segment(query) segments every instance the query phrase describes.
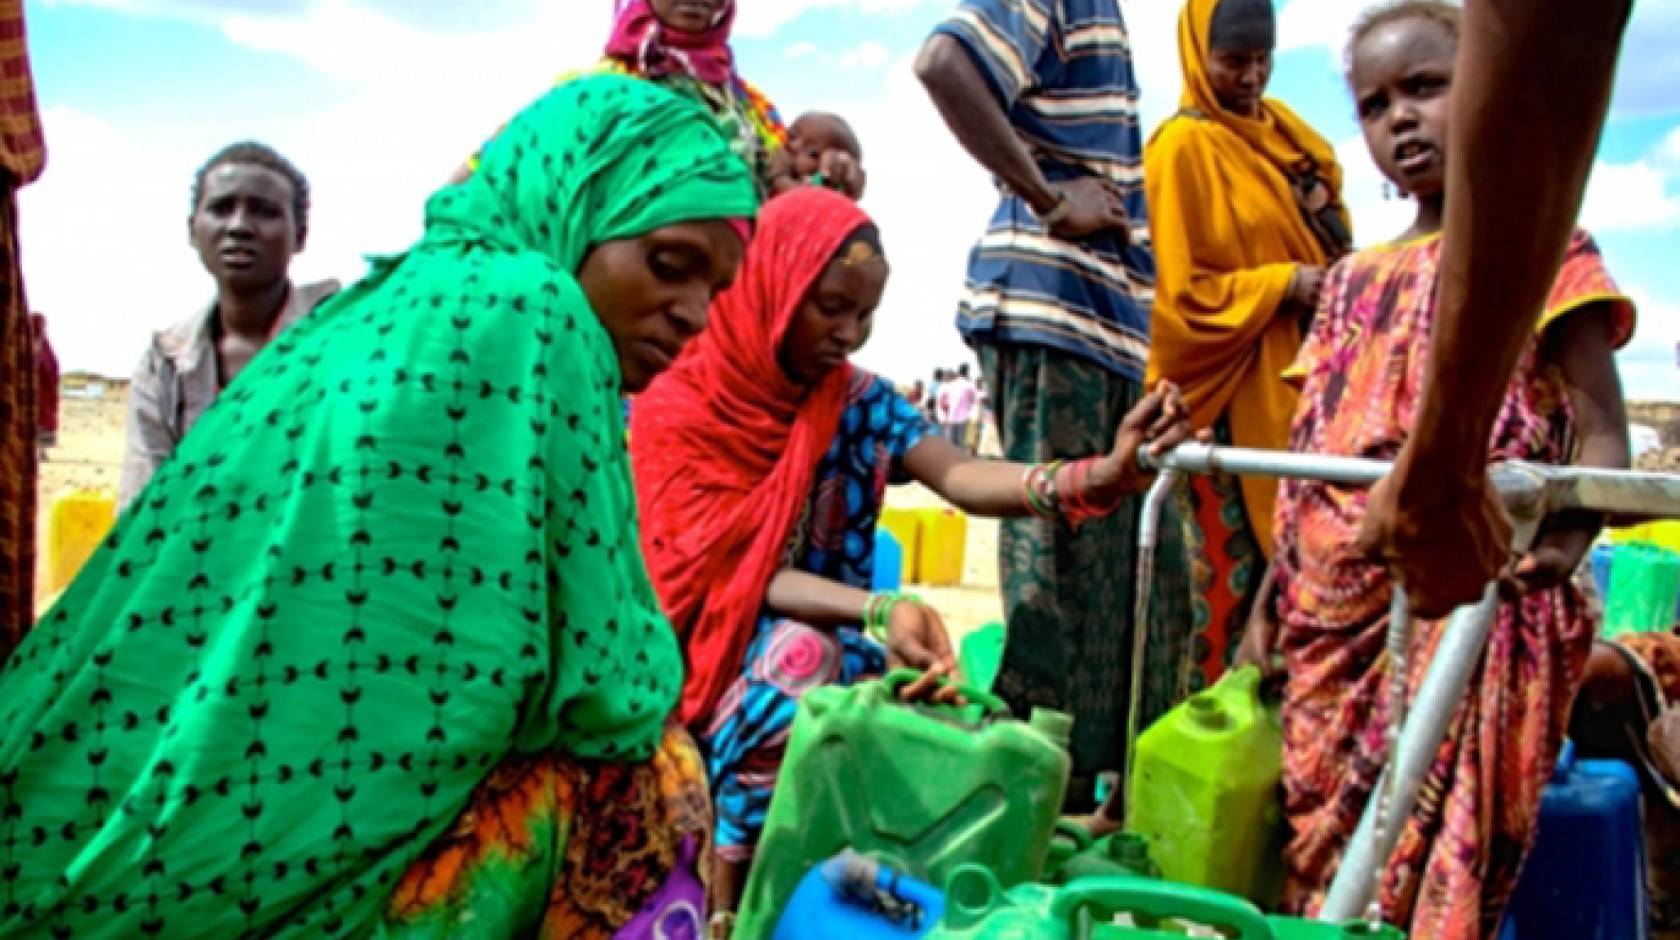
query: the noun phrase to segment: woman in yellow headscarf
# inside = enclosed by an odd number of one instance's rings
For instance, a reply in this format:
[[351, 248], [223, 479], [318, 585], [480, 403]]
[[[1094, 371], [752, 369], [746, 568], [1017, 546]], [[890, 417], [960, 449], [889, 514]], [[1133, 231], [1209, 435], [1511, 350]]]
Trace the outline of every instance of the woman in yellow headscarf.
[[[1297, 394], [1280, 376], [1293, 361], [1316, 305], [1326, 267], [1351, 247], [1350, 224], [1340, 196], [1342, 176], [1331, 145], [1284, 104], [1262, 96], [1271, 75], [1277, 23], [1271, 0], [1187, 0], [1179, 22], [1179, 49], [1184, 84], [1180, 111], [1158, 130], [1146, 148], [1145, 176], [1158, 269], [1157, 293], [1152, 319], [1150, 382], [1164, 377], [1181, 385], [1197, 426], [1211, 426], [1223, 444], [1285, 450]], [[1198, 665], [1205, 682], [1215, 681], [1230, 660], [1256, 597], [1261, 595], [1271, 546], [1274, 484], [1265, 480], [1199, 477], [1192, 485], [1195, 575]]]

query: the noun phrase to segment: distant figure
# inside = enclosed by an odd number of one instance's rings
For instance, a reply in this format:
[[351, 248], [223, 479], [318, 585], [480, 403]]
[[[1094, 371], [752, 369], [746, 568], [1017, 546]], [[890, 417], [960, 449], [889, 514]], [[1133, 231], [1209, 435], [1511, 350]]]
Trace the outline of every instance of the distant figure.
[[46, 449], [56, 446], [59, 417], [60, 374], [58, 361], [47, 334], [46, 318], [39, 313], [30, 315], [37, 351], [38, 401], [38, 442], [44, 460]]
[[4, 660], [34, 620], [35, 536], [38, 461], [37, 436], [37, 356], [19, 263], [16, 206], [16, 191], [38, 177], [46, 159], [27, 47], [23, 0], [0, 0], [0, 663]]
[[260, 143], [242, 142], [221, 150], [198, 172], [193, 187], [188, 237], [218, 289], [209, 305], [171, 328], [155, 334], [135, 373], [130, 392], [127, 440], [119, 485], [119, 506], [127, 506], [174, 451], [201, 415], [267, 343], [339, 290], [336, 280], [294, 287], [287, 272], [293, 259], [307, 245], [310, 186], [301, 172], [277, 152]]
[[969, 428], [977, 411], [978, 389], [969, 374], [970, 370], [966, 363], [957, 368], [955, 376], [946, 386], [942, 393], [948, 400], [943, 430], [949, 440], [958, 447], [967, 449]]
[[914, 383], [906, 397], [910, 405], [919, 412], [922, 410], [926, 396], [925, 384], [923, 380], [918, 379]]
[[941, 368], [934, 371], [925, 407], [925, 412], [929, 420], [933, 422], [938, 427], [942, 427], [942, 418], [940, 410], [940, 399], [945, 384], [948, 379], [948, 372]]

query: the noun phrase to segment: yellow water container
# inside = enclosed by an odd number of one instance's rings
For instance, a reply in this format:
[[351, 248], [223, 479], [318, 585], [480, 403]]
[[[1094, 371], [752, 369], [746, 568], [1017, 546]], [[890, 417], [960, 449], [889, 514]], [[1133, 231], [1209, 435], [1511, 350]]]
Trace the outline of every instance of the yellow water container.
[[68, 586], [105, 537], [116, 519], [116, 496], [107, 489], [79, 489], [60, 495], [53, 504], [49, 519], [45, 557], [48, 578], [45, 594], [56, 595]]
[[1651, 534], [1652, 524], [1647, 523], [1628, 527], [1609, 529], [1608, 534], [1612, 544], [1618, 545], [1642, 543], [1650, 544], [1652, 540]]
[[1641, 544], [1649, 545], [1680, 553], [1680, 520], [1663, 520], [1650, 522], [1628, 527], [1608, 530], [1611, 542], [1616, 545]]
[[1680, 555], [1680, 520], [1665, 520], [1651, 523], [1646, 526], [1647, 541], [1651, 544]]
[[918, 562], [922, 537], [923, 524], [916, 510], [888, 507], [882, 511], [878, 525], [892, 534], [903, 550], [903, 561], [902, 582], [906, 584], [917, 582], [919, 578]]
[[964, 569], [967, 531], [967, 517], [958, 510], [946, 508], [918, 510], [922, 530], [917, 565], [920, 582], [935, 587], [955, 586], [961, 583]]

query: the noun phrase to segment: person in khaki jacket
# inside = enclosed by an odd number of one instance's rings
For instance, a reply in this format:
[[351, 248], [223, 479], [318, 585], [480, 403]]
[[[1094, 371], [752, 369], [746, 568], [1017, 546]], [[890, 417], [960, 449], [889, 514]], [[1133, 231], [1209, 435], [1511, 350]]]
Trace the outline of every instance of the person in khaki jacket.
[[118, 491], [119, 507], [127, 507], [216, 397], [267, 343], [340, 289], [337, 280], [294, 286], [287, 273], [293, 257], [304, 249], [308, 232], [309, 185], [302, 173], [270, 146], [242, 141], [217, 152], [200, 170], [193, 184], [189, 239], [217, 286], [216, 298], [193, 316], [154, 335], [132, 379], [125, 451]]

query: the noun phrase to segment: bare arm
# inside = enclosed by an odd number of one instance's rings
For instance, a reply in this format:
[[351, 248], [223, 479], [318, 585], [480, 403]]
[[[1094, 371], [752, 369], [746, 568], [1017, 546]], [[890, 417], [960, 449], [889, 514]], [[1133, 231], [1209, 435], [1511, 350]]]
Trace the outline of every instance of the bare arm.
[[912, 448], [905, 459], [905, 468], [913, 478], [927, 486], [956, 507], [971, 515], [990, 518], [1013, 518], [1028, 515], [1028, 510], [1023, 495], [1022, 484], [1025, 464], [974, 457], [940, 437], [928, 436]]
[[771, 580], [766, 597], [766, 605], [778, 614], [815, 626], [828, 627], [857, 623], [862, 620], [870, 593], [823, 577], [794, 569], [782, 569]]
[[917, 77], [923, 83], [948, 127], [972, 157], [1030, 205], [1040, 216], [1054, 209], [1060, 197], [1041, 172], [1026, 145], [1020, 139], [984, 76], [959, 41], [948, 35], [936, 34], [925, 43], [915, 63]]
[[[1584, 466], [1625, 469], [1631, 463], [1625, 404], [1613, 356], [1613, 313], [1598, 304], [1572, 313], [1547, 332], [1544, 354], [1561, 369], [1574, 416], [1578, 447], [1574, 463]], [[1567, 579], [1579, 566], [1604, 523], [1603, 515], [1588, 511], [1569, 511], [1549, 517], [1533, 550], [1517, 563], [1510, 577], [1510, 588], [1523, 592], [1549, 588]]]
[[[906, 454], [905, 469], [916, 479], [965, 512], [982, 517], [1011, 518], [1029, 515], [1022, 481], [1028, 465], [975, 457], [942, 439], [931, 436], [925, 438]], [[1087, 500], [1102, 505], [1142, 491], [1150, 477], [1138, 464], [1137, 455], [1146, 444], [1160, 454], [1191, 438], [1188, 412], [1176, 387], [1164, 382], [1123, 417], [1116, 432], [1114, 449], [1106, 455], [1097, 455], [1088, 475], [1082, 475]]]
[[[1439, 308], [1417, 422], [1391, 478], [1372, 492], [1362, 542], [1368, 551], [1390, 563], [1420, 614], [1439, 616], [1480, 596], [1484, 584], [1503, 567], [1509, 554], [1510, 525], [1486, 480], [1487, 446], [1494, 420], [1524, 345], [1528, 341], [1573, 230], [1609, 101], [1617, 54], [1633, 0], [1547, 4], [1532, 0], [1472, 0], [1466, 6], [1452, 101], [1452, 128]], [[1464, 563], [1441, 566], [1435, 562], [1449, 549]]]

